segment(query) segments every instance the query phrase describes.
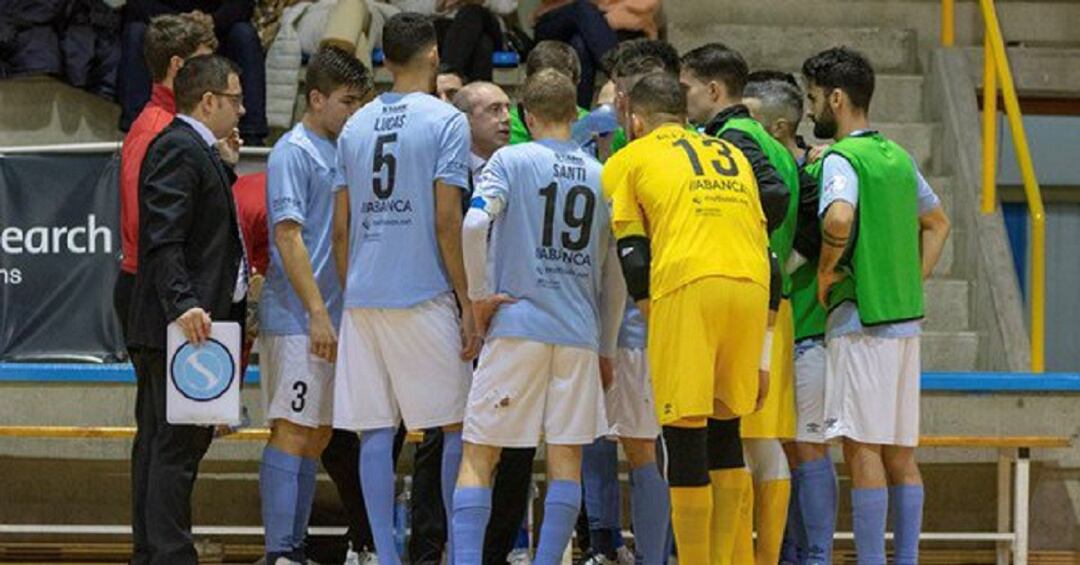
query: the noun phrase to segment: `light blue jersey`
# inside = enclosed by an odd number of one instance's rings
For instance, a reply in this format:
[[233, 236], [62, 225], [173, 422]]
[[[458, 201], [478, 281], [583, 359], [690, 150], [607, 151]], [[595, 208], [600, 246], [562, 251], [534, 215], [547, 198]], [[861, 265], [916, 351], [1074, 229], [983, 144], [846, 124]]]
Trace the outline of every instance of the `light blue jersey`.
[[[855, 302], [846, 301], [840, 304], [828, 314], [826, 329], [826, 337], [831, 338], [858, 332], [881, 338], [905, 338], [919, 335], [921, 328], [920, 320], [879, 325], [867, 328], [862, 325]], [[822, 187], [819, 205], [819, 215], [823, 217], [829, 205], [836, 201], [843, 201], [857, 208], [858, 202], [858, 177], [850, 163], [841, 155], [835, 153], [827, 155], [822, 165]], [[916, 173], [917, 183], [918, 213], [923, 214], [940, 205], [940, 200], [929, 185], [913, 160], [913, 167]], [[851, 135], [858, 135], [858, 131]]]
[[510, 337], [597, 350], [600, 344], [600, 297], [603, 285], [603, 269], [613, 243], [609, 226], [609, 211], [600, 189], [601, 165], [571, 141], [542, 140], [502, 148], [495, 153], [484, 170], [471, 206], [485, 209], [493, 218], [488, 259], [490, 281], [494, 292], [511, 295], [517, 302], [500, 306], [492, 320], [489, 336]]
[[274, 228], [279, 222], [290, 221], [300, 223], [303, 243], [308, 252], [314, 278], [335, 327], [340, 323], [342, 294], [331, 252], [331, 236], [336, 147], [334, 143], [311, 132], [300, 122], [276, 143], [268, 158], [266, 193], [268, 227], [271, 235], [270, 260], [259, 308], [260, 331], [273, 335], [308, 334], [308, 314], [287, 277], [280, 253], [273, 241]]
[[621, 326], [620, 325], [618, 336], [618, 347], [626, 349], [645, 349], [646, 345], [646, 323], [641, 313], [631, 298], [628, 297], [627, 304]]
[[452, 106], [424, 93], [384, 93], [355, 113], [348, 121], [338, 140], [338, 188], [347, 185], [350, 205], [349, 253], [345, 295], [345, 308], [408, 308], [450, 291], [451, 286], [442, 262], [435, 231], [435, 180], [466, 190], [468, 186], [470, 141], [468, 123], [464, 115]]

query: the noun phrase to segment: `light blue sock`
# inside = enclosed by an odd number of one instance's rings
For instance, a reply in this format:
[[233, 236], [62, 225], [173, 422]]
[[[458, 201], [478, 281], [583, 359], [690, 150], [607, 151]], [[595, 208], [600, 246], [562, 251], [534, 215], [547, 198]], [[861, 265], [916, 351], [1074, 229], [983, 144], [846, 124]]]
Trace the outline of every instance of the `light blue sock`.
[[800, 555], [804, 553], [805, 532], [802, 524], [798, 501], [800, 484], [803, 479], [798, 467], [791, 470], [791, 488], [786, 525], [780, 553], [780, 565], [797, 565], [802, 562]]
[[557, 480], [549, 482], [545, 502], [543, 520], [533, 565], [561, 565], [563, 554], [570, 540], [581, 504], [582, 485], [574, 481]]
[[453, 493], [451, 529], [455, 541], [453, 559], [457, 565], [478, 565], [482, 563], [485, 534], [491, 512], [492, 500], [492, 489], [488, 487], [459, 487]]
[[265, 531], [265, 548], [268, 563], [280, 556], [289, 556], [297, 545], [293, 537], [298, 495], [298, 481], [302, 458], [288, 454], [268, 445], [264, 449], [261, 462], [259, 482], [262, 518]]
[[915, 565], [918, 561], [918, 547], [921, 528], [924, 493], [923, 485], [897, 485], [889, 488], [889, 505], [893, 523], [894, 537], [894, 562], [898, 565]]
[[[443, 505], [447, 524], [451, 524], [454, 506], [454, 492], [462, 456], [462, 431], [443, 431], [443, 447], [441, 465], [441, 486]], [[448, 565], [452, 565], [456, 562], [454, 558], [455, 554], [453, 547], [454, 538], [453, 533], [453, 528], [447, 528], [446, 553], [448, 557]]]
[[361, 444], [359, 460], [360, 480], [366, 509], [380, 565], [398, 565], [399, 561], [394, 541], [393, 521], [394, 509], [394, 473], [392, 455], [395, 428], [374, 429], [361, 432]]
[[316, 475], [318, 467], [318, 460], [309, 458], [302, 458], [299, 470], [298, 481], [298, 490], [296, 512], [293, 527], [293, 536], [294, 550], [291, 559], [301, 563], [306, 563], [306, 557], [304, 552], [307, 528], [315, 495], [316, 485]]
[[635, 545], [638, 561], [646, 565], [660, 565], [665, 561], [667, 546], [666, 540], [670, 522], [670, 503], [668, 486], [662, 477], [655, 463], [650, 463], [631, 470], [630, 474], [631, 496], [631, 511], [636, 544]]
[[886, 564], [885, 555], [885, 527], [888, 508], [888, 492], [886, 488], [871, 488], [867, 489], [851, 489], [853, 527], [858, 565], [882, 565]]
[[[804, 562], [810, 565], [827, 564], [831, 562], [833, 539], [835, 531], [837, 500], [837, 492], [835, 468], [831, 459], [827, 456], [822, 458], [800, 464], [797, 469], [798, 485], [798, 505], [801, 515], [801, 519], [806, 538]], [[855, 497], [853, 490], [853, 502]]]
[[582, 469], [583, 499], [590, 530], [590, 549], [592, 553], [604, 555], [609, 558], [614, 558], [617, 547], [614, 534], [622, 534], [618, 524], [619, 508], [617, 444], [604, 438], [598, 438], [591, 444], [582, 447]]

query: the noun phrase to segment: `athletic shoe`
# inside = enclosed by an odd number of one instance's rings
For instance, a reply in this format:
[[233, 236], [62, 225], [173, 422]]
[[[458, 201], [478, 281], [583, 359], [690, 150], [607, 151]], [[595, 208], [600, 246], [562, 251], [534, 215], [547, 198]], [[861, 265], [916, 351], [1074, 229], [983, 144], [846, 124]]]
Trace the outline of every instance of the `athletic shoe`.
[[528, 549], [520, 548], [512, 551], [507, 558], [507, 563], [511, 565], [531, 565], [531, 560]]
[[615, 561], [620, 565], [635, 565], [636, 562], [634, 553], [626, 546], [622, 546], [618, 548]]
[[618, 561], [610, 559], [605, 556], [601, 554], [593, 554], [581, 564], [584, 565], [619, 565]]

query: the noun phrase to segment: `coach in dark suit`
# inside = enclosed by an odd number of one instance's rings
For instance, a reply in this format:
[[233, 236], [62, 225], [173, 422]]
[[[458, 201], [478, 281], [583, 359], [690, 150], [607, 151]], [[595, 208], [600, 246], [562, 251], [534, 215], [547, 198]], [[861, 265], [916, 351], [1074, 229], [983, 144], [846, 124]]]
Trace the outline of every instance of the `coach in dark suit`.
[[209, 337], [211, 320], [242, 322], [247, 283], [247, 268], [231, 190], [235, 175], [221, 154], [235, 164], [237, 146], [216, 142], [230, 137], [244, 111], [238, 72], [229, 60], [213, 55], [189, 59], [174, 80], [177, 116], [150, 144], [142, 164], [139, 185], [139, 267], [132, 297], [128, 343], [137, 377], [136, 419], [138, 428], [132, 453], [133, 563], [185, 565], [198, 562], [191, 535], [190, 498], [199, 463], [211, 443], [212, 427], [168, 424], [166, 417], [166, 325], [176, 321], [189, 341], [200, 343]]

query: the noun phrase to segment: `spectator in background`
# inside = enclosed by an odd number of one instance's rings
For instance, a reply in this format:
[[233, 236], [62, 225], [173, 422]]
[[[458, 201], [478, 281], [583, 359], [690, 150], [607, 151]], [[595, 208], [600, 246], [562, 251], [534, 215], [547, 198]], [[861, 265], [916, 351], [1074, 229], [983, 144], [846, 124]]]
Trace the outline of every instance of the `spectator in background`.
[[541, 0], [532, 15], [536, 41], [559, 40], [570, 44], [578, 54], [581, 65], [581, 79], [578, 83], [577, 103], [579, 107], [591, 108], [597, 71], [603, 68], [602, 57], [620, 41], [642, 37], [655, 39], [658, 35], [658, 16], [660, 8], [660, 0]]
[[265, 109], [265, 79], [264, 56], [259, 37], [251, 22], [255, 0], [129, 0], [124, 7], [124, 26], [122, 37], [118, 95], [121, 106], [120, 130], [127, 131], [133, 118], [150, 97], [150, 78], [142, 56], [145, 30], [151, 18], [158, 15], [189, 13], [211, 25], [219, 42], [218, 53], [234, 61], [240, 68], [244, 94], [243, 102], [247, 112], [241, 119], [239, 126], [241, 136], [247, 145], [261, 145], [268, 132]]
[[506, 16], [516, 13], [518, 0], [390, 0], [391, 4], [405, 11], [415, 12], [433, 16], [438, 37], [440, 57], [446, 67], [460, 75], [468, 82], [478, 80], [491, 81], [493, 68], [492, 59], [493, 53], [504, 49], [504, 38], [499, 16]]
[[187, 59], [194, 56], [213, 53], [218, 44], [212, 30], [204, 21], [187, 14], [176, 15], [165, 15], [154, 18], [146, 28], [143, 55], [153, 81], [150, 100], [134, 121], [124, 138], [121, 153], [121, 170], [119, 182], [122, 252], [121, 269], [114, 288], [114, 306], [126, 339], [128, 332], [128, 314], [137, 265], [137, 251], [139, 224], [138, 211], [138, 184], [143, 158], [150, 143], [175, 117], [173, 83], [177, 73]]

